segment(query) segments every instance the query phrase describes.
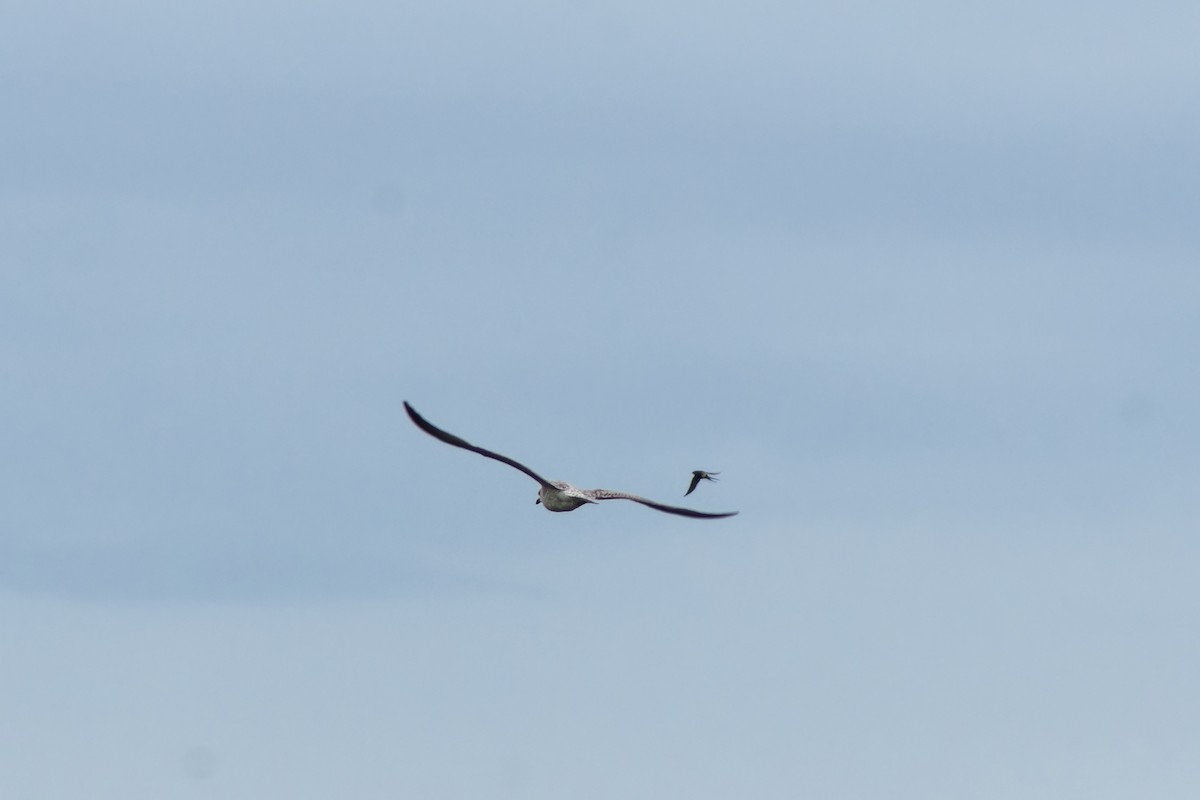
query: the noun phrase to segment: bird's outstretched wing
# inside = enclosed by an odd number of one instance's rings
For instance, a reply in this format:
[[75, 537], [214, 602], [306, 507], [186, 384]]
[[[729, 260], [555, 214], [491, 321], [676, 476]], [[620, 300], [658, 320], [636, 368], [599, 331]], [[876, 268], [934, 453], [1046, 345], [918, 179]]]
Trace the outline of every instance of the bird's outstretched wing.
[[625, 499], [633, 501], [663, 512], [695, 518], [721, 518], [735, 515], [739, 512], [711, 513], [662, 504], [643, 497], [624, 492], [601, 489], [584, 490], [589, 496], [596, 500]]
[[412, 421], [422, 430], [428, 434], [448, 444], [468, 450], [509, 465], [519, 470], [535, 480], [545, 487], [554, 488], [549, 482], [527, 467], [514, 460], [499, 454], [471, 444], [464, 440], [432, 425], [405, 401], [404, 406]]

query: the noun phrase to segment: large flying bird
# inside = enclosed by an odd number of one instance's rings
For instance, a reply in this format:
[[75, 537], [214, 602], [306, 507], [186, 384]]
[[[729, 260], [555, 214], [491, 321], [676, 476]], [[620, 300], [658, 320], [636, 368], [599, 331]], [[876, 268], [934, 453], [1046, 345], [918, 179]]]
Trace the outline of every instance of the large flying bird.
[[695, 518], [718, 518], [731, 516], [739, 512], [710, 513], [658, 503], [643, 497], [623, 492], [603, 489], [581, 489], [563, 481], [552, 481], [546, 480], [529, 468], [510, 458], [474, 445], [431, 424], [405, 401], [404, 406], [411, 419], [424, 432], [448, 444], [468, 450], [509, 465], [521, 471], [539, 483], [540, 487], [536, 503], [540, 503], [548, 510], [558, 512], [571, 511], [581, 506], [602, 500], [619, 499], [630, 500], [663, 512]]

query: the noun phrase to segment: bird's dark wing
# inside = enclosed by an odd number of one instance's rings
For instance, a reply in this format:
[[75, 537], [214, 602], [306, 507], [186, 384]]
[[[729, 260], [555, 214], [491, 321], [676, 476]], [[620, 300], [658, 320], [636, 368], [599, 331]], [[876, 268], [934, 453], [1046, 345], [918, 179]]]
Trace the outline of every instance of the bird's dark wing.
[[711, 513], [697, 511], [690, 509], [667, 505], [655, 502], [643, 497], [623, 492], [601, 489], [585, 490], [587, 495], [597, 500], [620, 499], [631, 500], [654, 509], [668, 513], [695, 518], [721, 518], [735, 515], [739, 512]]
[[538, 482], [543, 486], [553, 488], [549, 482], [527, 467], [514, 460], [499, 454], [471, 444], [462, 439], [432, 425], [405, 401], [404, 406], [412, 421], [422, 430], [428, 434], [448, 444], [468, 450], [509, 465], [521, 471]]

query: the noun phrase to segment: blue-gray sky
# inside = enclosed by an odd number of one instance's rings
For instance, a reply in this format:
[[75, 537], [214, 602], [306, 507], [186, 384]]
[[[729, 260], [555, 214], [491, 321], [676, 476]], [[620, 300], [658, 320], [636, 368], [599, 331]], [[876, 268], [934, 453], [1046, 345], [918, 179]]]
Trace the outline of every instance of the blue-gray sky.
[[[773, 3], [138, 3], [13, 3], [0, 14], [0, 450], [0, 718], [0, 794], [6, 797], [437, 798], [1191, 798], [1200, 782], [1200, 646], [1199, 517], [1200, 265], [1200, 11], [1191, 4]], [[437, 424], [553, 477], [741, 515], [721, 522], [681, 519], [622, 502], [549, 515], [525, 475], [423, 436], [402, 414], [405, 398]], [[722, 480], [681, 498], [695, 468], [720, 470]]]

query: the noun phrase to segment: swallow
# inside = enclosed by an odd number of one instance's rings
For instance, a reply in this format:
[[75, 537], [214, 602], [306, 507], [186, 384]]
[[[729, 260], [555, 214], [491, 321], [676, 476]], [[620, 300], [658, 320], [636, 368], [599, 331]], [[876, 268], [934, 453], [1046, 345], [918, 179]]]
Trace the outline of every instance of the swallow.
[[720, 474], [719, 472], [710, 472], [702, 470], [696, 470], [692, 472], [692, 478], [689, 487], [685, 493], [686, 496], [692, 493], [696, 488], [701, 480], [715, 481], [719, 480], [713, 476]]

